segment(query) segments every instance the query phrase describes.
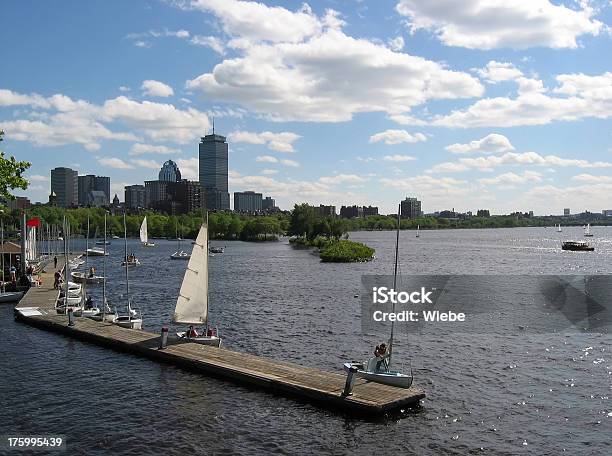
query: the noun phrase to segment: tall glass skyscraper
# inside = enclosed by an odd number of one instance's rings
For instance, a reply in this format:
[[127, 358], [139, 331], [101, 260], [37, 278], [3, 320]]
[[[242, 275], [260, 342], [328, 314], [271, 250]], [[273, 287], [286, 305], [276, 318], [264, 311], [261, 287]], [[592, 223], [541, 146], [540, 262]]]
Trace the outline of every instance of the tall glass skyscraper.
[[77, 171], [63, 167], [57, 167], [51, 171], [51, 191], [55, 196], [57, 205], [61, 207], [72, 207], [78, 205], [78, 182]]
[[230, 204], [228, 189], [228, 145], [224, 136], [214, 134], [203, 136], [199, 145], [199, 180], [202, 187], [204, 188], [206, 207], [212, 210], [229, 210]]
[[177, 182], [181, 180], [181, 174], [177, 164], [171, 160], [167, 160], [163, 165], [159, 173], [158, 177], [159, 181], [173, 182]]

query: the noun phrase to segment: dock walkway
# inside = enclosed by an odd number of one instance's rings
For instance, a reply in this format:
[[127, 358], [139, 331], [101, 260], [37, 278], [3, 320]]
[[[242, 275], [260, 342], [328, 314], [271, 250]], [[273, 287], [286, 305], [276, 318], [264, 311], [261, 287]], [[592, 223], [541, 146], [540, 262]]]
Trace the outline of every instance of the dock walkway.
[[[227, 379], [265, 389], [272, 392], [301, 398], [327, 407], [372, 415], [376, 415], [417, 404], [426, 394], [419, 388], [402, 389], [365, 381], [361, 379], [356, 380], [352, 395], [344, 397], [342, 393], [347, 375], [264, 358], [257, 356], [189, 342], [172, 342], [164, 349], [159, 349], [160, 336], [146, 331], [123, 328], [112, 323], [95, 321], [87, 318], [76, 318], [75, 326], [68, 326], [68, 316], [55, 313], [54, 307], [59, 291], [53, 289], [53, 268], [48, 266], [49, 272], [42, 273], [42, 286], [28, 291], [16, 308], [15, 316], [18, 320], [38, 328], [51, 331], [113, 349], [134, 354], [219, 378]], [[33, 315], [24, 308], [38, 308], [41, 315]]]

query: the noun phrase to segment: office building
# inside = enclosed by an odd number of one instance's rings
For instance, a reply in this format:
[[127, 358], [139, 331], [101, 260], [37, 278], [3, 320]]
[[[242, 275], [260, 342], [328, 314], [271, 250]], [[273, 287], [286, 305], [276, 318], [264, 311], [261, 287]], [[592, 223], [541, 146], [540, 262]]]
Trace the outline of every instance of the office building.
[[319, 216], [324, 217], [334, 217], [337, 215], [336, 212], [336, 207], [333, 205], [319, 205], [319, 207], [315, 208]]
[[355, 206], [342, 206], [340, 210], [340, 217], [343, 218], [352, 218], [363, 217], [363, 207], [354, 205]]
[[213, 128], [213, 134], [202, 137], [199, 146], [199, 181], [205, 192], [205, 203], [207, 208], [211, 210], [229, 210], [230, 206], [228, 187], [228, 145], [224, 136], [216, 135]]
[[564, 208], [564, 216], [570, 216], [570, 208]]
[[413, 218], [420, 217], [422, 214], [421, 205], [421, 201], [416, 198], [406, 197], [406, 200], [401, 201], [400, 212], [401, 218]]
[[186, 214], [202, 210], [204, 197], [203, 189], [198, 181], [181, 180], [180, 182], [168, 183], [167, 190], [167, 201], [158, 205], [159, 209], [172, 214]]
[[612, 216], [612, 210], [602, 210], [602, 215], [606, 217], [608, 217]]
[[[130, 185], [124, 187], [124, 196], [125, 206], [127, 210], [134, 210], [146, 207], [146, 193], [145, 186], [141, 185]], [[114, 199], [112, 203], [115, 203]], [[118, 197], [117, 202], [118, 204]]]
[[262, 202], [263, 204], [262, 194], [251, 191], [247, 191], [243, 192], [234, 192], [234, 212], [242, 212], [253, 213], [258, 212], [262, 210]]
[[145, 181], [145, 207], [150, 208], [156, 208], [156, 205], [160, 202], [166, 201], [168, 199], [167, 194], [167, 189], [169, 182], [156, 180], [157, 181]]
[[96, 201], [101, 202], [100, 198], [100, 194], [90, 195], [92, 191], [104, 192], [105, 198], [100, 206], [109, 206], [110, 202], [110, 178], [104, 176], [86, 175], [78, 176], [78, 206], [84, 206], [91, 205], [88, 201], [96, 200]]
[[276, 200], [268, 196], [263, 199], [262, 204], [262, 210], [266, 212], [274, 212], [279, 210], [276, 206], [275, 201]]
[[0, 203], [6, 206], [12, 210], [20, 210], [27, 209], [31, 204], [29, 198], [21, 196], [17, 196], [13, 199], [8, 199], [0, 196]]
[[78, 205], [78, 179], [77, 171], [64, 167], [57, 167], [51, 171], [51, 193], [55, 195], [55, 202], [57, 206], [66, 208], [69, 207], [74, 207]]
[[181, 181], [181, 173], [179, 169], [177, 164], [172, 160], [168, 160], [163, 164], [158, 176], [158, 181], [172, 182], [176, 182]]
[[363, 206], [362, 210], [363, 214], [363, 217], [374, 216], [378, 215], [378, 207], [371, 206], [365, 207], [367, 206]]

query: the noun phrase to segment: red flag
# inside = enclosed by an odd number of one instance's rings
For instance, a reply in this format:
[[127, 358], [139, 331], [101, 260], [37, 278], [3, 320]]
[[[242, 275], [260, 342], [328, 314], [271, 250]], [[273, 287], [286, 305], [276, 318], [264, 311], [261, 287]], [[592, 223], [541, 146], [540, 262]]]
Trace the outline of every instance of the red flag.
[[27, 221], [26, 224], [29, 227], [40, 227], [41, 225], [41, 223], [40, 218], [36, 217]]

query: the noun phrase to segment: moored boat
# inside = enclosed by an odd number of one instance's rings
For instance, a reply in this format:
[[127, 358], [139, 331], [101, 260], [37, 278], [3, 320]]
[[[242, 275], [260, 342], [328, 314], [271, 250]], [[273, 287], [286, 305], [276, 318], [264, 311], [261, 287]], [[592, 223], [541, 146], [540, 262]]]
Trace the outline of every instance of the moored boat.
[[575, 251], [594, 251], [594, 247], [590, 246], [587, 242], [583, 241], [565, 241], [562, 245], [562, 250]]

